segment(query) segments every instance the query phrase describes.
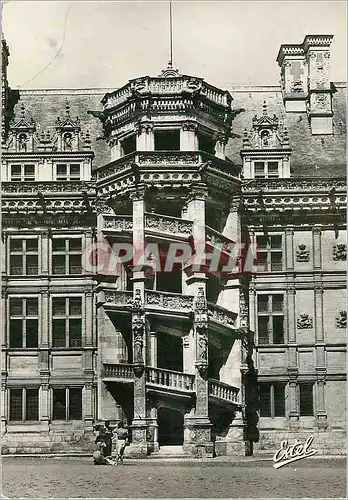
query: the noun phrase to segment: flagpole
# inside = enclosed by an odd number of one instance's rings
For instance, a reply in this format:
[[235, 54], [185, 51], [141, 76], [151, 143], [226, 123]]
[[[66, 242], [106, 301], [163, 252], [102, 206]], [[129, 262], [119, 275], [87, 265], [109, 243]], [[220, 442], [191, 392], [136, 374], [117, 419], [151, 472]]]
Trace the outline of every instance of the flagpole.
[[170, 0], [169, 5], [169, 12], [170, 30], [170, 58], [169, 62], [172, 67], [173, 57], [173, 40], [172, 21], [172, 3]]

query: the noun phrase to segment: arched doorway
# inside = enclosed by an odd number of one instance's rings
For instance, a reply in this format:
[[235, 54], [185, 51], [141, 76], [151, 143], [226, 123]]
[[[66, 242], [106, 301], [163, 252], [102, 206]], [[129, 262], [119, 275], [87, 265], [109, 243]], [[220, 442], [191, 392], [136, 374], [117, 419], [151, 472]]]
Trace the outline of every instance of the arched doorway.
[[158, 427], [158, 438], [159, 446], [164, 446], [183, 445], [184, 439], [184, 418], [183, 414], [179, 411], [171, 409], [165, 407], [161, 407], [158, 411], [157, 417]]

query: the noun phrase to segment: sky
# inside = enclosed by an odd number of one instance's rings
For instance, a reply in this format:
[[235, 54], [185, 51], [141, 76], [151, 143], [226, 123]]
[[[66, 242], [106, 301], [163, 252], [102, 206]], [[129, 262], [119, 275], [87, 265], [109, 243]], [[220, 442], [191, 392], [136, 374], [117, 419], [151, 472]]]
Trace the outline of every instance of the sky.
[[[10, 49], [9, 81], [12, 88], [34, 89], [51, 88], [116, 88], [123, 85], [130, 79], [146, 75], [157, 76], [167, 64], [169, 57], [169, 2], [157, 1], [51, 1], [22, 1], [4, 1], [2, 16], [2, 29]], [[286, 43], [302, 43], [306, 34], [334, 34], [331, 52], [331, 81], [346, 81], [346, 1], [340, 1], [222, 1], [172, 1], [173, 29], [173, 63], [182, 73], [201, 77], [213, 85], [224, 87], [236, 85], [278, 85], [280, 72], [276, 59], [280, 45]]]

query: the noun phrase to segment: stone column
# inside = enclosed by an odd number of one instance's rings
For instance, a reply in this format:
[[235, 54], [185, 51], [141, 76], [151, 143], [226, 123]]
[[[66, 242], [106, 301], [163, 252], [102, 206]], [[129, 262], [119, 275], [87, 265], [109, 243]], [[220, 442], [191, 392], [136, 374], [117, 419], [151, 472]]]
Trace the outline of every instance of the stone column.
[[313, 265], [314, 269], [321, 269], [322, 267], [322, 258], [321, 237], [321, 226], [317, 225], [313, 227]]
[[154, 151], [154, 145], [155, 147], [154, 141], [153, 124], [150, 122], [139, 123], [137, 130], [136, 147], [137, 151]]
[[182, 338], [183, 346], [183, 373], [195, 374], [195, 368], [194, 364], [195, 360], [195, 354], [194, 335], [193, 327], [189, 334]]
[[183, 122], [180, 130], [180, 151], [193, 151], [197, 150], [197, 140], [196, 135], [197, 123], [194, 121], [187, 121]]

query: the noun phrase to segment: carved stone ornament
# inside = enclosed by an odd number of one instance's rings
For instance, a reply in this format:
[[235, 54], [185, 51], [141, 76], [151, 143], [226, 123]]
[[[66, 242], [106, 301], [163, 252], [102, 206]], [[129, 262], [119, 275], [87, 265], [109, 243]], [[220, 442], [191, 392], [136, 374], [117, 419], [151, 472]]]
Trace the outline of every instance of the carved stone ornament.
[[341, 310], [343, 311], [339, 311], [338, 315], [336, 317], [336, 327], [338, 328], [342, 328], [342, 329], [347, 327], [347, 311]]
[[296, 261], [299, 262], [308, 262], [309, 260], [309, 251], [306, 245], [302, 244], [299, 244], [296, 253]]
[[346, 261], [347, 248], [346, 245], [347, 244], [339, 243], [333, 246], [333, 260], [336, 261]]
[[311, 329], [313, 326], [313, 321], [312, 317], [309, 314], [303, 313], [297, 318], [297, 328], [300, 329]]

